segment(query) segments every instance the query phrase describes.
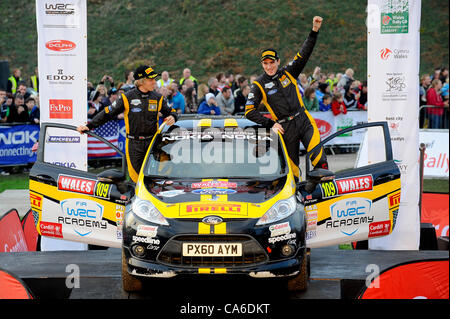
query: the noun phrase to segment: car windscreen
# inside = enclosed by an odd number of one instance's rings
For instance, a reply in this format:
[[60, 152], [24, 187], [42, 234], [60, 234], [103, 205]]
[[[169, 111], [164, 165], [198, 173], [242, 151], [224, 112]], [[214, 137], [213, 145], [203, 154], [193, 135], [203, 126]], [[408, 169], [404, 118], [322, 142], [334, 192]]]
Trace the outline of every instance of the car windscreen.
[[287, 174], [287, 165], [281, 142], [276, 134], [269, 130], [261, 128], [257, 129], [253, 128], [246, 129], [238, 128], [231, 128], [219, 129], [215, 128], [190, 130], [178, 128], [157, 136], [151, 148], [144, 170], [144, 175], [168, 178], [257, 178], [265, 179], [282, 177]]

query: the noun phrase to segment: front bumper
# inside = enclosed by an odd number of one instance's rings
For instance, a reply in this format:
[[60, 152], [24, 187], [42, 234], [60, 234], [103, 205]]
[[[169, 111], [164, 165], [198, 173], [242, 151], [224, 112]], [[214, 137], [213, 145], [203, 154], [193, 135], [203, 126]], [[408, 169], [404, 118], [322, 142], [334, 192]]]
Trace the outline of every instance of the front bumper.
[[305, 247], [299, 249], [295, 257], [279, 261], [269, 262], [255, 266], [249, 266], [229, 268], [180, 267], [166, 265], [156, 262], [145, 261], [132, 256], [130, 250], [124, 246], [124, 252], [128, 265], [128, 272], [133, 275], [138, 276], [162, 278], [170, 278], [179, 275], [195, 275], [208, 274], [217, 275], [221, 274], [238, 275], [247, 275], [256, 278], [264, 278], [287, 277], [298, 275], [303, 258], [306, 258]]
[[[129, 273], [136, 276], [168, 278], [178, 275], [209, 274], [237, 274], [260, 278], [282, 277], [295, 276], [298, 272], [306, 251], [305, 231], [306, 227], [303, 209], [299, 209], [296, 213], [274, 224], [289, 223], [289, 232], [276, 235], [269, 229], [270, 225], [262, 226], [255, 226], [257, 219], [225, 219], [220, 227], [207, 225], [207, 232], [203, 231], [205, 226], [200, 219], [169, 219], [170, 226], [162, 226], [150, 223], [138, 217], [130, 210], [126, 212], [123, 228], [123, 249]], [[181, 254], [181, 244], [194, 241], [201, 243], [220, 243], [241, 242], [243, 249], [242, 257], [199, 257], [187, 258]], [[282, 255], [282, 248], [285, 244], [293, 247], [292, 253], [288, 256]], [[153, 232], [146, 237], [138, 230], [150, 226]], [[137, 255], [135, 249], [136, 245], [142, 246], [139, 248], [144, 251], [142, 255]]]

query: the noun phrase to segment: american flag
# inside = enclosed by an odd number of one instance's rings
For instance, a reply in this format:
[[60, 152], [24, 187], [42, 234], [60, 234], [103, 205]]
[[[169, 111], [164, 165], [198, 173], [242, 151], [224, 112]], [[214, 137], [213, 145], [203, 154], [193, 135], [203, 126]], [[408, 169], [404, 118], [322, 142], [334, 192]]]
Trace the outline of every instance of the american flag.
[[[92, 158], [111, 157], [117, 156], [116, 151], [104, 143], [97, 139], [90, 136], [88, 136], [88, 158]], [[104, 138], [117, 147], [118, 146], [119, 130], [119, 126], [118, 121], [113, 120], [108, 122], [101, 126], [100, 126], [93, 130], [93, 132], [100, 136]]]

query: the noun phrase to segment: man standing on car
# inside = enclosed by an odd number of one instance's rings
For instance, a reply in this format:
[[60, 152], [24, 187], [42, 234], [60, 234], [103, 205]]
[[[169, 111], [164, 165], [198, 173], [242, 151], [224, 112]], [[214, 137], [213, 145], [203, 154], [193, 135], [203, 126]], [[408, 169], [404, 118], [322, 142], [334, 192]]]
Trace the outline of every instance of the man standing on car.
[[128, 170], [131, 179], [136, 182], [148, 148], [153, 137], [159, 127], [159, 113], [161, 113], [167, 125], [173, 125], [177, 119], [176, 113], [172, 112], [163, 96], [155, 90], [157, 83], [155, 79], [159, 74], [154, 71], [150, 66], [142, 65], [137, 68], [134, 73], [135, 87], [123, 94], [113, 103], [95, 116], [89, 124], [78, 126], [77, 130], [81, 133], [97, 127], [105, 123], [110, 120], [115, 119], [117, 115], [123, 112], [126, 129], [126, 155]]
[[[280, 59], [277, 52], [273, 49], [262, 50], [261, 63], [265, 72], [254, 81], [245, 107], [245, 116], [252, 121], [262, 125], [282, 134], [284, 139], [289, 157], [294, 166], [294, 175], [298, 180], [299, 174], [299, 142], [301, 140], [308, 152], [320, 143], [320, 134], [314, 120], [306, 109], [299, 91], [296, 80], [305, 66], [313, 50], [323, 19], [316, 15], [313, 19], [313, 27], [298, 53], [288, 65], [280, 68]], [[309, 156], [314, 167], [328, 169], [328, 165], [324, 149], [320, 148]], [[263, 116], [257, 109], [262, 101], [271, 115], [272, 119]]]

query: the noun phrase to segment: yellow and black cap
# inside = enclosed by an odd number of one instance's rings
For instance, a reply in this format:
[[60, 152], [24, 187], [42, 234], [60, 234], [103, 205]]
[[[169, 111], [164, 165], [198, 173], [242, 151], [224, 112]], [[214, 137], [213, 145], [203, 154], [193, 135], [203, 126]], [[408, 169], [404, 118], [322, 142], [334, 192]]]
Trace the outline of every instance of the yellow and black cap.
[[158, 77], [156, 76], [160, 76], [160, 74], [154, 71], [152, 67], [145, 65], [144, 65], [137, 67], [137, 68], [134, 73], [134, 79], [136, 80], [144, 78], [148, 78], [152, 79]]
[[262, 51], [261, 56], [261, 62], [266, 59], [276, 60], [280, 59], [279, 58], [277, 51], [271, 48], [270, 48]]

